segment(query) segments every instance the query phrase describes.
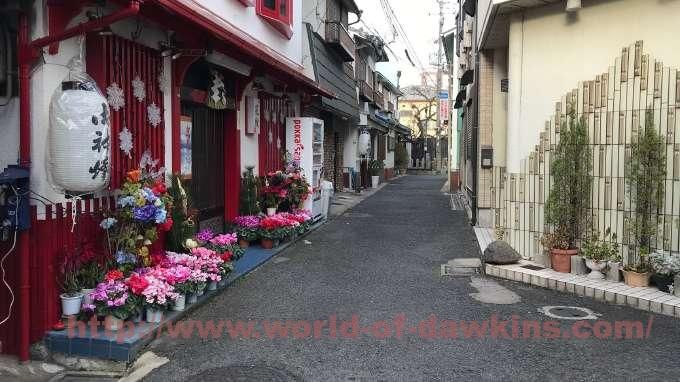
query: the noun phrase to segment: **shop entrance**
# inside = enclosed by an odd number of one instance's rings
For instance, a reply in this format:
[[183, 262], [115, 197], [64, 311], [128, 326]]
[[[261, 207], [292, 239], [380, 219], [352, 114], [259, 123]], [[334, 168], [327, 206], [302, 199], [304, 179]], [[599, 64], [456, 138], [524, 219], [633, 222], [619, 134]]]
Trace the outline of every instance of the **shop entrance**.
[[235, 87], [236, 79], [224, 70], [199, 59], [188, 68], [180, 90], [181, 105], [179, 155], [181, 159], [180, 171], [187, 184], [191, 194], [192, 207], [196, 209], [199, 229], [209, 228], [215, 232], [223, 232], [225, 220], [232, 219], [238, 208], [238, 185], [240, 169], [238, 131], [236, 127]]
[[191, 176], [187, 177], [190, 187], [193, 207], [198, 210], [198, 218], [201, 228], [207, 227], [217, 231], [222, 231], [225, 204], [224, 155], [225, 150], [224, 141], [225, 111], [212, 109], [200, 104], [191, 102], [183, 102], [182, 109], [183, 134], [190, 134], [190, 141], [191, 151], [185, 155], [191, 155]]

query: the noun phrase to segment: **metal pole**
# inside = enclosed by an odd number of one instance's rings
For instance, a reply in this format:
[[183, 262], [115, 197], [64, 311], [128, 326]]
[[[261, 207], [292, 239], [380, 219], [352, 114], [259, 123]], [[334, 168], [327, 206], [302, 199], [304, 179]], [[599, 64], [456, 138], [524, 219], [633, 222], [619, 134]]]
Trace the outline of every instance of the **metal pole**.
[[437, 122], [435, 140], [435, 152], [436, 158], [439, 162], [439, 169], [441, 172], [442, 157], [440, 141], [443, 117], [440, 112], [441, 112], [439, 94], [442, 87], [442, 63], [441, 61], [443, 44], [442, 37], [444, 21], [444, 14], [443, 12], [444, 0], [438, 0], [439, 10], [439, 23], [437, 43], [438, 44], [437, 63], [437, 76], [435, 93], [438, 101], [437, 106]]

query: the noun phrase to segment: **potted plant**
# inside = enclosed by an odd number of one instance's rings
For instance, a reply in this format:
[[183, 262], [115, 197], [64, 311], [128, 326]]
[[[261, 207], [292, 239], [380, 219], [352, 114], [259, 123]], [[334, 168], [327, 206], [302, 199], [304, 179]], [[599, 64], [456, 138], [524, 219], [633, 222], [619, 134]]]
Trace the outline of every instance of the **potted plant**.
[[240, 200], [239, 207], [241, 215], [256, 215], [260, 213], [260, 207], [257, 196], [260, 183], [258, 179], [253, 172], [255, 167], [249, 166], [243, 174], [241, 179]]
[[372, 188], [377, 188], [380, 182], [380, 176], [384, 170], [384, 165], [383, 161], [377, 160], [371, 160], [368, 165], [371, 176]]
[[97, 285], [104, 280], [105, 269], [97, 260], [90, 260], [81, 266], [78, 272], [78, 281], [80, 285], [83, 296], [82, 305], [91, 305], [90, 293], [94, 291]]
[[649, 280], [651, 269], [648, 258], [649, 254], [648, 249], [643, 247], [636, 254], [633, 250], [628, 255], [628, 264], [623, 269], [624, 279], [626, 284], [633, 287], [647, 287], [649, 284]]
[[239, 239], [238, 243], [241, 248], [247, 248], [250, 244], [258, 239], [258, 229], [260, 222], [261, 218], [258, 216], [252, 215], [238, 216], [234, 221], [235, 231]]
[[617, 251], [615, 255], [612, 256], [608, 262], [607, 268], [606, 279], [611, 281], [620, 282], [621, 280], [621, 272], [623, 268], [622, 257], [621, 253]]
[[582, 117], [577, 117], [573, 105], [570, 105], [569, 117], [563, 120], [559, 143], [552, 155], [552, 162], [550, 170], [553, 182], [546, 206], [546, 222], [553, 226], [553, 232], [547, 234], [544, 238], [543, 243], [550, 252], [553, 269], [559, 272], [571, 272], [571, 257], [578, 254], [577, 243], [585, 229], [588, 220], [592, 185], [592, 178], [590, 171], [592, 158], [588, 140], [588, 130]]
[[190, 268], [180, 264], [173, 264], [159, 269], [165, 281], [172, 286], [177, 294], [177, 298], [173, 299], [171, 309], [174, 311], [182, 311], [185, 309], [186, 301], [186, 296], [190, 291], [190, 286], [188, 281], [191, 275], [191, 270]]
[[167, 190], [168, 195], [172, 200], [173, 207], [170, 211], [170, 216], [169, 220], [173, 222], [166, 236], [166, 248], [171, 251], [183, 251], [186, 240], [193, 238], [196, 232], [197, 228], [195, 221], [196, 210], [191, 208], [191, 198], [181, 174], [173, 174], [171, 178], [171, 186]]
[[658, 289], [664, 292], [670, 293], [670, 286], [674, 284], [675, 277], [680, 271], [680, 257], [676, 255], [667, 254], [660, 252], [654, 252], [649, 257], [651, 267], [654, 273], [651, 276], [651, 282], [658, 287]]
[[143, 276], [149, 284], [142, 293], [144, 297], [144, 306], [146, 310], [146, 321], [150, 323], [161, 323], [163, 312], [167, 309], [170, 303], [178, 297], [178, 293], [175, 292], [173, 287], [165, 281], [158, 277], [152, 273], [148, 273]]
[[130, 293], [129, 288], [123, 280], [123, 274], [118, 270], [108, 272], [106, 280], [98, 284], [95, 290], [91, 293], [92, 303], [95, 313], [100, 316], [105, 316], [105, 324], [107, 329], [114, 331], [120, 329], [124, 322], [130, 315], [131, 306], [128, 300]]
[[[604, 236], [604, 241], [600, 241], [598, 235], [596, 234], [591, 235], [585, 242], [583, 246], [583, 256], [586, 260], [586, 265], [591, 271], [588, 275], [589, 278], [596, 279], [603, 279], [604, 275], [603, 272], [608, 265], [608, 261], [618, 255], [618, 245], [616, 242], [616, 234], [612, 234], [610, 229], [608, 227]], [[611, 242], [607, 240], [611, 238]]]
[[626, 180], [635, 216], [630, 225], [629, 230], [634, 244], [629, 253], [627, 264], [624, 268], [624, 276], [627, 284], [635, 286], [647, 286], [649, 281], [649, 273], [651, 269], [648, 257], [651, 251], [652, 238], [656, 235], [658, 212], [662, 206], [665, 190], [666, 166], [666, 150], [663, 139], [654, 127], [652, 112], [647, 111], [644, 130], [640, 136], [633, 137], [630, 156], [626, 162]]
[[65, 316], [69, 316], [76, 315], [80, 312], [83, 298], [83, 294], [81, 291], [81, 286], [79, 280], [79, 263], [78, 256], [74, 253], [65, 250], [60, 272], [60, 277], [58, 280], [62, 293], [60, 295], [62, 310], [62, 314]]

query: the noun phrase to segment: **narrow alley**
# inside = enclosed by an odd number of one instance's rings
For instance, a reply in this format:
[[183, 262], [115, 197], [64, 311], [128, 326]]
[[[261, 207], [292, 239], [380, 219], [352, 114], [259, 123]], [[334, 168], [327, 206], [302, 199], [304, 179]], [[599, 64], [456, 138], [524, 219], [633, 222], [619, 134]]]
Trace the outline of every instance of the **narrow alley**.
[[[147, 381], [302, 380], [537, 380], [546, 381], [563, 379], [568, 375], [571, 380], [605, 380], [615, 375], [627, 380], [672, 380], [680, 371], [680, 366], [674, 360], [674, 344], [680, 335], [675, 319], [548, 290], [489, 278], [440, 276], [440, 265], [454, 258], [480, 256], [475, 236], [462, 211], [450, 211], [448, 196], [440, 192], [444, 181], [440, 177], [406, 176], [392, 181], [379, 192], [311, 234], [229, 288], [209, 305], [197, 310], [182, 322], [253, 322], [258, 335], [232, 337], [233, 332], [226, 330], [217, 338], [196, 333], [185, 339], [165, 336], [151, 344], [149, 350], [169, 358], [169, 362], [148, 376]], [[558, 339], [541, 338], [532, 332], [526, 339], [522, 330], [514, 337], [510, 325], [493, 330], [492, 316], [501, 321], [517, 316], [520, 328], [527, 323], [555, 321], [538, 310], [545, 306], [571, 306], [588, 308], [596, 313], [599, 320], [609, 322], [640, 320], [645, 326], [653, 319], [649, 338], [616, 339], [613, 335], [596, 338], [588, 328], [573, 329], [583, 338], [571, 338], [573, 320], [556, 320], [561, 331]], [[459, 325], [456, 338], [448, 338], [438, 323], [433, 337], [422, 322], [431, 319], [432, 314], [440, 322], [447, 319], [459, 323], [477, 322], [488, 331], [471, 334]], [[327, 325], [318, 337], [314, 332], [313, 321], [330, 319], [335, 314], [339, 325], [357, 315], [361, 329], [359, 335], [340, 329], [332, 339]], [[488, 291], [515, 296], [517, 303], [499, 304], [479, 302], [479, 296]], [[262, 326], [273, 321], [290, 326], [287, 338]], [[398, 339], [395, 321], [405, 317], [403, 335]], [[307, 323], [313, 328], [305, 333]]]

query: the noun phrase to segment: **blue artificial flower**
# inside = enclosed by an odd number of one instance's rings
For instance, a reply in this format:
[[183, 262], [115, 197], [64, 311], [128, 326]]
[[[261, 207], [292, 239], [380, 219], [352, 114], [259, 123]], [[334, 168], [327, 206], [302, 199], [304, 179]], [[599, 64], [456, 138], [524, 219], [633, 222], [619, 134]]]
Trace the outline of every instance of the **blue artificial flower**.
[[165, 222], [166, 220], [167, 215], [167, 211], [166, 210], [162, 208], [158, 208], [154, 216], [155, 221], [157, 224], [161, 224]]
[[145, 206], [133, 208], [133, 215], [134, 219], [144, 222], [150, 222], [155, 217], [157, 209], [154, 205], [146, 205]]
[[126, 196], [118, 199], [118, 205], [119, 207], [123, 207], [134, 206], [135, 204], [135, 198], [132, 196]]
[[136, 263], [137, 259], [135, 255], [120, 250], [116, 252], [116, 260], [119, 265], [123, 264], [132, 263]]
[[117, 220], [115, 218], [111, 217], [105, 219], [100, 222], [100, 227], [106, 230], [108, 230], [117, 223]]
[[153, 192], [150, 188], [146, 187], [145, 186], [142, 190], [144, 197], [148, 202], [153, 204], [158, 198]]

